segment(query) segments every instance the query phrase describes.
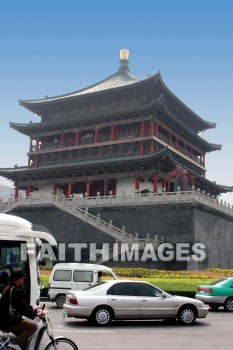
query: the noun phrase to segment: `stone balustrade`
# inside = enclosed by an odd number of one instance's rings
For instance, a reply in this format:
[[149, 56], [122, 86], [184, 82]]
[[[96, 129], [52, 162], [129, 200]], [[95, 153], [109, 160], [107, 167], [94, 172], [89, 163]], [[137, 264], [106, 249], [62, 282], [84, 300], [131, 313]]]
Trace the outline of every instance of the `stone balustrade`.
[[[30, 198], [20, 197], [16, 200], [11, 200], [7, 203], [0, 203], [0, 212], [5, 213], [18, 206], [35, 206], [49, 204], [57, 205], [60, 209], [65, 208], [71, 213], [80, 213], [84, 210], [83, 218], [85, 219], [85, 213], [85, 209], [91, 208], [112, 207], [134, 206], [143, 205], [176, 205], [186, 204], [201, 205], [233, 217], [233, 206], [215, 198], [213, 198], [208, 194], [203, 193], [198, 189], [194, 189], [190, 191], [164, 192], [156, 193], [140, 194], [136, 193], [132, 195], [128, 195], [124, 194], [117, 196], [111, 194], [108, 196], [102, 196], [98, 195], [95, 197], [85, 197], [81, 198], [78, 195], [71, 198], [60, 197], [52, 194], [45, 194], [31, 193]], [[96, 222], [100, 227], [103, 223], [97, 218]], [[88, 213], [89, 219], [91, 214]]]

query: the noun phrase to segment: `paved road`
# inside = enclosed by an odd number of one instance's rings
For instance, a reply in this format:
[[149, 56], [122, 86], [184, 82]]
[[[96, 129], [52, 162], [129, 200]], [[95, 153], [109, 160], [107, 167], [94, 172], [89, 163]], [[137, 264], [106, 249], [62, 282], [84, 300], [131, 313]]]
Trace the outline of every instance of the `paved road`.
[[[210, 350], [217, 350], [222, 349], [229, 350], [233, 348], [233, 313], [227, 313], [222, 310], [215, 312], [210, 311], [206, 319], [197, 320], [193, 326], [182, 326], [178, 324], [160, 320], [152, 321], [119, 321], [113, 322], [110, 326], [103, 328], [98, 327], [90, 324], [86, 321], [73, 318], [68, 318], [66, 327], [55, 332], [56, 335], [64, 335], [71, 338], [78, 344], [79, 350], [155, 350], [159, 349], [166, 350], [195, 350], [199, 349]], [[47, 310], [58, 310], [50, 303], [46, 303]]]

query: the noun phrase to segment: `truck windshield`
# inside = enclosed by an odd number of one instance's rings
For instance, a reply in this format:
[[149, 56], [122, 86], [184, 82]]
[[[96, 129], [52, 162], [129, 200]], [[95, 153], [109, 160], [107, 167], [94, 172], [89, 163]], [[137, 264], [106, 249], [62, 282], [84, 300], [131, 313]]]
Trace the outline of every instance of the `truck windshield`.
[[86, 288], [86, 289], [83, 290], [87, 291], [85, 290], [90, 290], [94, 291], [100, 288], [100, 286], [101, 288], [103, 284], [107, 282], [102, 281], [104, 282], [100, 282], [91, 286]]

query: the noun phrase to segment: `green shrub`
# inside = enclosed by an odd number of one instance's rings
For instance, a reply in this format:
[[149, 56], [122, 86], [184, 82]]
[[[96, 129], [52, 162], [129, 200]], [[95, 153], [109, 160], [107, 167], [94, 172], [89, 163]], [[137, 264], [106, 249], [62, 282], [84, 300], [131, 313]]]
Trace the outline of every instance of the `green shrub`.
[[183, 271], [173, 271], [161, 270], [142, 268], [113, 268], [114, 273], [118, 276], [121, 276], [133, 278], [160, 278], [169, 279], [173, 278], [178, 279], [209, 279], [210, 277], [204, 273], [204, 271], [197, 272]]
[[206, 269], [206, 271], [208, 271], [218, 273], [225, 274], [227, 276], [233, 276], [233, 269], [229, 269], [213, 268], [209, 268], [211, 269]]
[[48, 265], [39, 265], [39, 269], [41, 270], [48, 271], [52, 271], [53, 267], [54, 266]]

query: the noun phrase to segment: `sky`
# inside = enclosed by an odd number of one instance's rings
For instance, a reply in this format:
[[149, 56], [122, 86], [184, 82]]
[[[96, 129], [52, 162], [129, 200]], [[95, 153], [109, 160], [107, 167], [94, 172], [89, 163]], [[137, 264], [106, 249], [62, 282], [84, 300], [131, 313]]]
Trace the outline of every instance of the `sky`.
[[[0, 5], [0, 137], [0, 168], [27, 165], [27, 153], [29, 149], [29, 138], [10, 128], [9, 122], [26, 123], [31, 122], [39, 122], [40, 118], [18, 104], [20, 99], [40, 99], [47, 95], [51, 97], [75, 91], [93, 84], [116, 72], [119, 67], [119, 51], [124, 48], [129, 50], [130, 72], [137, 77], [145, 77], [160, 71], [163, 80], [168, 87], [178, 98], [203, 119], [217, 124], [215, 129], [206, 130], [200, 136], [209, 142], [222, 145], [222, 150], [206, 154], [207, 178], [222, 185], [233, 186], [232, 152], [233, 148], [233, 42], [233, 1], [229, 0], [117, 0], [1, 0]], [[219, 197], [233, 206], [233, 192]], [[0, 177], [0, 183], [5, 184], [9, 182]]]

